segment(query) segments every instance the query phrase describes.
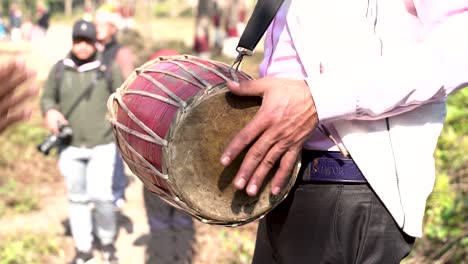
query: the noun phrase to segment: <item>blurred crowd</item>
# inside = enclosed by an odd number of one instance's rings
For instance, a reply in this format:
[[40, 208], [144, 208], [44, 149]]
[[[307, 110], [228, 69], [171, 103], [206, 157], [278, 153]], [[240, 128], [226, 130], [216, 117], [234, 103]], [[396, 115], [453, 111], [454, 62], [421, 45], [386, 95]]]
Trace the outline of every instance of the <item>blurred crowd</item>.
[[[233, 57], [237, 56], [236, 47], [246, 24], [247, 6], [246, 0], [208, 0], [204, 1], [199, 1], [195, 31], [193, 51], [197, 56], [205, 58], [222, 54], [227, 57]], [[211, 31], [213, 31], [213, 36], [209, 36]]]
[[15, 41], [26, 40], [28, 41], [43, 38], [49, 27], [50, 13], [47, 5], [42, 2], [38, 2], [35, 15], [31, 17], [26, 17], [18, 4], [15, 3], [11, 4], [8, 14], [8, 19], [4, 19], [2, 14], [0, 14], [0, 40], [8, 40]]

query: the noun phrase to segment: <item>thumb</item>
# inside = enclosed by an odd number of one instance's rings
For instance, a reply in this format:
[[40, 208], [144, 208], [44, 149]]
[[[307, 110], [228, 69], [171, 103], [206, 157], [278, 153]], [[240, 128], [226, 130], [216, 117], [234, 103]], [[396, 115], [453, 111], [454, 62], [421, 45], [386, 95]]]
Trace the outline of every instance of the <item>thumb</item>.
[[235, 94], [241, 96], [263, 96], [264, 92], [263, 86], [259, 85], [256, 85], [257, 80], [252, 80], [250, 81], [244, 81], [238, 82], [232, 81], [228, 81], [227, 84], [228, 89]]

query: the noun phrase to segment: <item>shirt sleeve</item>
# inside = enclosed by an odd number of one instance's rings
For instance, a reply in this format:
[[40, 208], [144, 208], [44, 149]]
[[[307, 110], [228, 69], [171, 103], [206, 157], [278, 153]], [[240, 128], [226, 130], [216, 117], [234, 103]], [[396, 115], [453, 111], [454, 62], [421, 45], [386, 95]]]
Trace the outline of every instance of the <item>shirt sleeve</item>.
[[124, 80], [122, 73], [122, 71], [119, 65], [119, 64], [114, 63], [112, 66], [112, 91], [114, 92], [123, 84]]
[[48, 110], [53, 109], [59, 109], [58, 102], [59, 94], [57, 82], [55, 75], [57, 65], [54, 65], [54, 66], [49, 73], [49, 74], [45, 83], [42, 94], [40, 98], [40, 105], [42, 113], [45, 114]]
[[121, 47], [118, 51], [116, 55], [116, 61], [119, 65], [122, 71], [123, 77], [127, 78], [133, 73], [134, 69], [135, 59], [133, 54], [129, 48], [125, 47]]
[[357, 67], [355, 62], [342, 62], [347, 66], [341, 71], [329, 72], [325, 69], [319, 80], [315, 79], [306, 79], [315, 102], [320, 122], [329, 122], [340, 119], [371, 120], [381, 119], [409, 111], [421, 105], [445, 99], [447, 95], [468, 85], [468, 36], [465, 31], [468, 27], [468, 0], [414, 0], [416, 11], [422, 23], [425, 34], [423, 39], [419, 42], [402, 50], [397, 54], [385, 54], [371, 58], [359, 63]]

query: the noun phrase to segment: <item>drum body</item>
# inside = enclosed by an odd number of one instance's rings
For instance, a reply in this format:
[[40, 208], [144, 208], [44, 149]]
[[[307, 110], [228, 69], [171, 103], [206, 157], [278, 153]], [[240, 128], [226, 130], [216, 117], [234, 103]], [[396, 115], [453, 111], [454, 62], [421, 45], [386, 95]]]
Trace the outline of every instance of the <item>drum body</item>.
[[256, 197], [250, 197], [243, 191], [239, 191], [234, 188], [232, 181], [239, 168], [245, 153], [240, 155], [231, 165], [225, 168], [219, 162], [220, 156], [231, 140], [253, 117], [261, 105], [261, 97], [238, 97], [228, 91], [225, 84], [229, 80], [251, 80], [248, 75], [220, 62], [206, 60], [186, 55], [179, 56], [160, 57], [145, 64], [134, 72], [117, 91], [109, 98], [108, 105], [116, 141], [123, 157], [129, 167], [148, 189], [164, 200], [206, 223], [233, 226], [245, 224], [261, 217], [282, 201], [292, 187], [297, 176], [299, 165], [295, 166], [291, 179], [286, 185], [283, 192], [276, 196], [271, 194], [269, 180], [275, 173], [275, 168], [271, 171]]

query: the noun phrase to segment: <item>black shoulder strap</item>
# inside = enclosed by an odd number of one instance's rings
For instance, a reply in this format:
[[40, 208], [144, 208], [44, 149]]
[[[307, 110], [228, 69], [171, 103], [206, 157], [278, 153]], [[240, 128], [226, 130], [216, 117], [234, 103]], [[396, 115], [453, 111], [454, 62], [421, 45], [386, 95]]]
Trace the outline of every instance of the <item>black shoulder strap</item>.
[[55, 64], [55, 68], [54, 77], [56, 81], [60, 81], [64, 78], [63, 77], [65, 66], [63, 62], [63, 60], [60, 60]]
[[278, 11], [284, 0], [258, 0], [253, 12], [246, 26], [236, 49], [239, 54], [235, 61], [233, 65], [240, 64], [244, 55], [251, 56], [256, 46], [262, 37]]
[[116, 55], [118, 52], [121, 46], [117, 43], [116, 43], [107, 48], [102, 52], [100, 54], [100, 58], [102, 65], [100, 69], [107, 83], [108, 90], [111, 95], [113, 92], [113, 65]]
[[102, 63], [108, 67], [110, 69], [121, 46], [117, 41], [116, 41], [115, 36], [111, 43], [107, 45], [102, 53]]
[[54, 78], [56, 87], [56, 91], [55, 98], [56, 102], [59, 102], [60, 100], [60, 92], [59, 92], [63, 78], [65, 69], [65, 64], [64, 66], [63, 60], [59, 60], [55, 65], [54, 74]]
[[106, 81], [107, 87], [109, 94], [112, 94], [114, 92], [113, 89], [113, 70], [112, 65], [110, 66], [104, 64], [103, 63], [99, 69], [98, 73], [100, 76], [100, 78], [104, 78]]

